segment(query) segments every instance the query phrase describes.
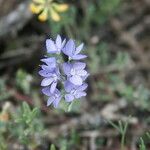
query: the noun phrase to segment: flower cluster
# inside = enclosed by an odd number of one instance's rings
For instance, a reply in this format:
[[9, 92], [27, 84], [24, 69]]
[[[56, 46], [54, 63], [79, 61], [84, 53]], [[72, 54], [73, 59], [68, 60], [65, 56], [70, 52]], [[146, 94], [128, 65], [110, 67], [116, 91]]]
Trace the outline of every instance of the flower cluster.
[[53, 20], [57, 22], [58, 20], [59, 22], [61, 18], [59, 14], [59, 13], [64, 12], [68, 9], [68, 5], [66, 4], [59, 4], [55, 2], [52, 1], [54, 0], [32, 0], [32, 3], [30, 5], [30, 11], [31, 9], [32, 13], [37, 14], [39, 14], [38, 19], [41, 21], [46, 21], [48, 19], [48, 15], [50, 15], [52, 19]]
[[[47, 102], [47, 106], [53, 104], [54, 107], [58, 107], [58, 105], [61, 99], [64, 98], [66, 102], [71, 102], [76, 99], [78, 99], [86, 95], [85, 89], [87, 88], [87, 84], [85, 83], [85, 79], [89, 76], [88, 72], [85, 70], [86, 66], [87, 65], [79, 60], [86, 58], [87, 56], [80, 53], [83, 48], [83, 44], [82, 44], [77, 47], [76, 46], [74, 40], [70, 39], [71, 40], [66, 41], [66, 39], [62, 40], [62, 38], [58, 34], [56, 40], [48, 39], [46, 41], [46, 45], [47, 53], [53, 55], [53, 57], [49, 57], [47, 56], [41, 60], [44, 64], [41, 65], [41, 69], [39, 73], [43, 78], [41, 85], [43, 87], [42, 92], [49, 97]], [[63, 61], [62, 63], [62, 56], [67, 56], [67, 62]]]

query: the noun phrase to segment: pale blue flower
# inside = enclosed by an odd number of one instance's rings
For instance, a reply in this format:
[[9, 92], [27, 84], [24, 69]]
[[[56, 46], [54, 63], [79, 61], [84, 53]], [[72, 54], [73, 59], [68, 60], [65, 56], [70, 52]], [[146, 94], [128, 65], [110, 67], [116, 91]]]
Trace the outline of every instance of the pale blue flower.
[[83, 85], [77, 86], [68, 81], [66, 81], [65, 84], [65, 92], [66, 90], [65, 99], [68, 103], [69, 102], [73, 101], [74, 99], [78, 99], [87, 95], [85, 91], [84, 91], [87, 87], [88, 85], [85, 83], [81, 84]]
[[41, 83], [41, 86], [50, 86], [50, 90], [52, 94], [55, 90], [58, 82], [58, 81], [60, 78], [60, 73], [58, 68], [52, 68], [48, 65], [42, 65], [41, 68], [42, 66], [42, 70], [39, 71], [39, 74], [44, 77], [44, 78]]
[[[76, 60], [84, 59], [88, 56], [81, 54], [80, 53], [83, 48], [83, 44], [82, 44], [77, 47], [76, 48], [75, 43], [71, 38], [66, 44], [66, 40], [62, 40], [62, 39], [59, 34], [54, 42], [52, 39], [47, 39], [46, 42], [47, 53], [52, 54], [53, 54], [53, 57], [45, 57], [41, 60], [44, 64], [41, 65], [41, 69], [38, 73], [44, 78], [41, 82], [41, 86], [45, 88], [42, 89], [43, 95], [44, 93], [47, 97], [48, 96], [47, 106], [51, 105], [52, 103], [55, 108], [58, 107], [59, 103], [60, 102], [62, 98], [64, 98], [66, 102], [70, 102], [76, 99], [86, 96], [85, 88], [86, 89], [87, 88], [87, 84], [85, 82], [86, 79], [89, 75], [85, 68], [86, 68], [86, 63], [81, 62]], [[57, 56], [59, 55], [57, 54], [61, 55], [61, 52], [68, 56], [68, 61], [64, 61], [64, 63], [60, 63], [62, 62], [62, 57]]]
[[62, 50], [64, 54], [68, 56], [70, 61], [71, 59], [74, 60], [78, 60], [86, 58], [88, 56], [81, 54], [79, 54], [80, 52], [83, 48], [84, 44], [83, 43], [77, 47], [76, 48], [75, 43], [71, 38], [66, 44]]
[[47, 103], [47, 106], [51, 105], [52, 103], [54, 107], [57, 108], [61, 99], [62, 98], [61, 93], [58, 89], [54, 89], [56, 90], [52, 93], [51, 94], [50, 87], [47, 87], [42, 89], [43, 94], [44, 94], [48, 96], [49, 96]]
[[64, 63], [63, 66], [64, 73], [67, 75], [67, 79], [72, 83], [75, 85], [82, 85], [84, 78], [87, 74], [87, 71], [85, 70], [86, 64], [82, 62], [76, 62], [74, 63]]
[[46, 42], [46, 48], [48, 53], [56, 53], [60, 54], [60, 53], [66, 42], [65, 38], [63, 41], [60, 36], [61, 35], [57, 35], [57, 37], [55, 41], [54, 41], [51, 39], [47, 39]]

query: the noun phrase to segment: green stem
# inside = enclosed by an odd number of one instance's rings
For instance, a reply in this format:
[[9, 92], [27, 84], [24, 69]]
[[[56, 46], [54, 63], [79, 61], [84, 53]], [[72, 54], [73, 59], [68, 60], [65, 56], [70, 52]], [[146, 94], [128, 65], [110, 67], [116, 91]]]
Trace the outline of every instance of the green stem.
[[128, 122], [127, 122], [124, 127], [124, 128], [121, 133], [122, 137], [121, 138], [121, 150], [125, 150], [125, 138], [128, 125]]
[[69, 37], [70, 38], [74, 38], [73, 34], [70, 28], [70, 26], [65, 24], [64, 27], [66, 33]]
[[125, 135], [124, 132], [121, 138], [121, 150], [124, 150], [125, 140]]

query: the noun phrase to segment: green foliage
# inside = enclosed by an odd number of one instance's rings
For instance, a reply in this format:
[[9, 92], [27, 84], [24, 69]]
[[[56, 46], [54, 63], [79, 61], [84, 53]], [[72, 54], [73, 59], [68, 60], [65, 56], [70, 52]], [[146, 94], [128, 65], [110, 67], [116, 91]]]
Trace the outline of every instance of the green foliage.
[[134, 97], [137, 102], [140, 107], [141, 105], [141, 109], [144, 109], [149, 110], [150, 106], [150, 90], [146, 88], [141, 85], [138, 87], [137, 88], [137, 89], [134, 94]]
[[88, 64], [90, 71], [90, 73], [99, 76], [104, 74], [105, 75], [104, 80], [100, 80], [96, 81], [93, 85], [96, 90], [93, 91], [100, 91], [93, 95], [93, 99], [96, 100], [100, 99], [101, 101], [105, 101], [112, 100], [112, 93], [117, 91], [121, 96], [126, 98], [127, 99], [132, 99], [133, 97], [134, 88], [131, 86], [126, 84], [124, 80], [118, 74], [112, 73], [115, 72], [119, 72], [124, 70], [129, 66], [131, 59], [129, 56], [130, 55], [126, 52], [119, 52], [114, 55], [112, 59], [112, 56], [111, 51], [109, 48], [107, 43], [102, 42], [96, 47], [89, 47], [88, 51], [89, 59]]
[[69, 112], [73, 112], [77, 113], [80, 112], [80, 108], [81, 100], [75, 100], [70, 103], [66, 103], [64, 99], [63, 98], [60, 102], [59, 106], [59, 110], [57, 111], [61, 111], [69, 113]]
[[99, 65], [105, 66], [109, 64], [111, 59], [109, 58], [111, 58], [110, 51], [108, 47], [107, 43], [103, 43], [105, 42], [101, 43], [102, 44], [98, 45], [97, 50], [97, 55], [99, 56], [100, 64]]
[[114, 66], [115, 66], [119, 69], [120, 69], [124, 68], [130, 64], [130, 60], [131, 60], [128, 53], [126, 52], [118, 52], [116, 57], [113, 62]]
[[1, 132], [0, 135], [0, 150], [7, 150], [7, 144], [4, 137], [1, 135]]
[[60, 138], [60, 143], [59, 141], [60, 145], [60, 150], [69, 150], [73, 147], [76, 147], [74, 148], [78, 149], [79, 141], [80, 143], [80, 138], [77, 132], [75, 131], [77, 130], [72, 130], [69, 138], [68, 139], [65, 137]]
[[21, 112], [15, 121], [18, 123], [24, 123], [28, 125], [30, 124], [37, 115], [38, 111], [39, 111], [38, 108], [33, 108], [35, 109], [31, 110], [28, 104], [24, 102], [23, 103]]
[[96, 47], [89, 47], [88, 52], [90, 58], [88, 59], [90, 59], [88, 63], [88, 64], [90, 68], [90, 72], [95, 73], [96, 73], [100, 70], [97, 70], [97, 66], [105, 66], [109, 64], [111, 59], [110, 58], [110, 53], [108, 47], [108, 45], [107, 44], [103, 42], [103, 43], [100, 44]]
[[[105, 74], [104, 80], [102, 80], [95, 82], [94, 87], [98, 92], [94, 95], [93, 99], [97, 101], [98, 100], [100, 99], [102, 101], [108, 101], [112, 100], [113, 94], [116, 93], [121, 97], [127, 100], [128, 102], [133, 103], [139, 101], [139, 102], [144, 103], [141, 105], [144, 105], [145, 102], [148, 102], [147, 100], [143, 100], [139, 99], [141, 97], [138, 97], [138, 100], [137, 99], [135, 96], [138, 91], [139, 87], [136, 87], [136, 88], [131, 85], [126, 83], [123, 78], [122, 78], [117, 74], [113, 73], [109, 72], [111, 73]], [[144, 88], [145, 90], [147, 89], [145, 88]], [[145, 103], [147, 104], [149, 103]], [[145, 107], [141, 107], [143, 108]], [[107, 72], [107, 69], [106, 70]]]
[[[18, 138], [18, 139], [22, 144], [29, 145], [31, 141], [36, 144], [37, 144], [38, 141], [36, 141], [36, 136], [39, 136], [41, 132], [43, 127], [39, 117], [39, 109], [37, 108], [33, 108], [33, 110], [31, 110], [28, 104], [24, 102], [23, 103], [22, 108], [18, 110], [18, 112], [12, 117], [14, 117], [14, 121], [11, 125], [10, 127], [10, 131], [14, 137]], [[12, 130], [13, 129], [15, 130]]]
[[3, 101], [9, 98], [12, 94], [12, 93], [8, 91], [6, 85], [6, 81], [4, 79], [0, 79], [0, 101]]
[[16, 74], [16, 83], [17, 87], [21, 89], [25, 94], [29, 94], [31, 89], [31, 86], [32, 76], [23, 70], [21, 69], [19, 69]]
[[[109, 74], [109, 71], [117, 70], [119, 70], [117, 71], [122, 70], [129, 65], [130, 61], [130, 58], [128, 53], [126, 52], [118, 52], [114, 57], [112, 60], [111, 52], [109, 48], [107, 43], [101, 42], [103, 43], [101, 43], [96, 47], [89, 47], [88, 51], [89, 57], [88, 66], [89, 64], [90, 72], [92, 72], [94, 74], [104, 70], [104, 72], [108, 72]], [[97, 69], [97, 66], [99, 66], [100, 70]]]
[[100, 62], [100, 58], [95, 55], [97, 55], [95, 51], [96, 51], [96, 49], [92, 47], [89, 47], [88, 52], [90, 57], [89, 58], [88, 64], [90, 71], [90, 72], [94, 74], [95, 73], [97, 73], [97, 66], [98, 66]]
[[[21, 108], [20, 108], [15, 112], [11, 114], [12, 119], [11, 117], [7, 122], [0, 121], [0, 150], [6, 150], [8, 145], [7, 144], [7, 139], [10, 138], [8, 139], [12, 138], [16, 140], [22, 144], [32, 148], [38, 145], [40, 141], [36, 138], [42, 135], [41, 132], [43, 128], [43, 127], [42, 123], [39, 117], [39, 109], [37, 108], [33, 108], [32, 111], [28, 104], [24, 102]], [[6, 136], [9, 135], [8, 137]]]
[[72, 102], [71, 103], [68, 108], [68, 112], [79, 112], [80, 111], [80, 107], [81, 101], [79, 100], [75, 100]]
[[[111, 101], [116, 95], [132, 103], [136, 103], [141, 109], [145, 109], [149, 111], [150, 105], [150, 92], [144, 85], [136, 86], [126, 82], [124, 78], [120, 75], [124, 74], [125, 69], [130, 65], [131, 59], [127, 52], [118, 51], [112, 52], [107, 42], [99, 42], [101, 43], [91, 45], [91, 35], [95, 34], [98, 36], [97, 30], [108, 21], [110, 17], [118, 12], [121, 0], [111, 0], [83, 1], [75, 1], [67, 2], [72, 3], [68, 11], [64, 13], [60, 14], [62, 19], [59, 23], [53, 22], [51, 19], [49, 22], [50, 27], [50, 31], [53, 36], [59, 33], [65, 33], [69, 37], [75, 38], [79, 40], [83, 40], [87, 46], [87, 52], [89, 57], [88, 64], [90, 71], [89, 71], [94, 80], [96, 75], [96, 80], [92, 84], [95, 94], [92, 95], [92, 99], [96, 100], [105, 101]], [[40, 116], [38, 107], [31, 109], [27, 103], [23, 103], [22, 107], [14, 111], [17, 111], [12, 114], [12, 118], [8, 123], [0, 122], [0, 150], [7, 150], [7, 139], [12, 138], [29, 147], [32, 145], [32, 149], [38, 145], [39, 139], [38, 137], [42, 138], [42, 133], [43, 125]], [[16, 87], [26, 94], [31, 94], [32, 90], [31, 86], [32, 76], [22, 69], [19, 69], [16, 74]], [[75, 130], [72, 130], [70, 135], [66, 137], [62, 137], [58, 143], [61, 150], [70, 150], [74, 146], [77, 150], [80, 143], [80, 138], [78, 134]], [[124, 122], [119, 121], [118, 124], [110, 123], [121, 135], [121, 150], [123, 150], [125, 146], [125, 139], [126, 133], [128, 126], [128, 122], [122, 123]], [[64, 100], [62, 100], [60, 105], [60, 109], [69, 113], [73, 112], [77, 113], [80, 112], [80, 101], [76, 100], [69, 104], [64, 103]], [[8, 99], [13, 93], [8, 92], [5, 81], [4, 79], [0, 79], [0, 101]], [[147, 138], [150, 139], [150, 135], [148, 132], [146, 140], [144, 137], [140, 138], [140, 150], [146, 150]], [[104, 139], [99, 139], [98, 143], [101, 145], [105, 142]], [[52, 144], [49, 150], [56, 150], [56, 147]], [[15, 47], [12, 41], [13, 47], [16, 48], [16, 42]], [[58, 111], [61, 116], [62, 111]], [[12, 49], [12, 44], [10, 48]], [[47, 128], [45, 130], [47, 133]]]
[[62, 18], [58, 23], [53, 22], [50, 18], [49, 20], [49, 24], [51, 31], [52, 34], [55, 35], [61, 31], [63, 30], [69, 37], [77, 37], [77, 38], [82, 40], [82, 39], [86, 40], [89, 39], [88, 37], [91, 32], [92, 29], [90, 25], [93, 23], [96, 23], [95, 26], [99, 26], [99, 24], [104, 23], [108, 20], [108, 18], [116, 13], [118, 9], [121, 2], [121, 0], [111, 0], [111, 4], [109, 0], [102, 0], [94, 3], [89, 1], [85, 1], [83, 4], [80, 0], [79, 3], [80, 8], [76, 3], [72, 4], [69, 5], [69, 10], [64, 13], [60, 14]]
[[60, 103], [59, 104], [59, 110], [57, 110], [63, 112], [61, 111], [66, 112], [67, 112], [69, 105], [69, 103], [66, 103], [64, 99], [61, 99]]
[[139, 144], [140, 150], [146, 150], [146, 147], [144, 142], [142, 138], [140, 138], [140, 146]]
[[140, 150], [147, 150], [146, 145], [144, 141], [145, 138], [145, 142], [147, 140], [149, 143], [150, 139], [150, 133], [148, 132], [147, 132], [145, 137], [143, 138], [141, 136], [140, 141], [140, 142], [139, 146]]
[[125, 150], [125, 138], [128, 126], [128, 122], [127, 120], [124, 124], [122, 121], [118, 121], [118, 125], [113, 123], [112, 121], [108, 121], [121, 135], [121, 150]]
[[109, 18], [111, 16], [118, 12], [121, 1], [122, 0], [111, 0], [111, 3], [110, 0], [101, 0], [99, 1], [95, 2], [97, 3], [89, 2], [89, 4], [87, 8], [87, 12], [86, 16], [87, 14], [86, 18], [88, 18], [88, 20], [97, 24], [102, 24], [106, 22]]
[[55, 145], [52, 144], [50, 148], [50, 150], [56, 150]]
[[147, 132], [146, 134], [150, 141], [150, 132]]
[[114, 13], [115, 10], [116, 12], [116, 9], [118, 6], [120, 2], [120, 0], [112, 0], [110, 4], [110, 1], [108, 0], [101, 0], [100, 5], [101, 3], [101, 12], [103, 12], [103, 14], [109, 14], [107, 13], [111, 14], [109, 13]]
[[110, 86], [111, 90], [118, 93], [121, 97], [125, 98], [128, 102], [135, 103], [139, 106], [140, 106], [140, 110], [141, 109], [149, 110], [150, 104], [150, 100], [149, 102], [150, 97], [150, 93], [149, 89], [148, 89], [142, 85], [140, 85], [136, 87], [135, 87], [132, 85], [126, 83], [122, 78], [117, 75], [110, 74], [109, 76], [110, 82]]
[[134, 100], [133, 99], [134, 88], [130, 85], [126, 84], [124, 80], [120, 77], [116, 75], [110, 74], [109, 76], [110, 82], [110, 86], [112, 90], [112, 91], [116, 92], [127, 100], [130, 101]]
[[72, 36], [69, 34], [72, 34], [71, 31], [70, 25], [71, 26], [73, 27], [75, 23], [75, 20], [76, 10], [74, 6], [70, 6], [68, 11], [66, 13], [60, 14], [62, 18], [59, 23], [56, 23], [50, 20], [49, 21], [49, 26], [50, 24], [52, 34], [55, 35], [58, 33], [61, 33], [59, 32], [63, 29], [65, 29], [65, 30], [68, 34], [68, 35]]

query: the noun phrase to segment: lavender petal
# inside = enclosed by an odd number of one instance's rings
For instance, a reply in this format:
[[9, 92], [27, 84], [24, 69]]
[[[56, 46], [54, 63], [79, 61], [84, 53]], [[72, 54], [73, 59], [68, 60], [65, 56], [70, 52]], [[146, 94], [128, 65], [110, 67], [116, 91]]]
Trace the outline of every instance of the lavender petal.
[[53, 96], [49, 98], [47, 102], [47, 106], [51, 105], [54, 101], [55, 100]]
[[76, 48], [75, 55], [79, 53], [80, 53], [80, 52], [83, 48], [84, 44], [83, 43], [81, 44]]
[[74, 55], [73, 54], [72, 59], [77, 60], [83, 59], [87, 57], [88, 56], [81, 54], [77, 54], [79, 55]]
[[57, 35], [56, 42], [57, 47], [60, 48], [61, 48], [62, 40], [60, 36], [61, 35]]
[[87, 95], [85, 92], [78, 92], [75, 96], [76, 99], [80, 98]]
[[68, 81], [66, 81], [64, 85], [65, 91], [69, 93], [70, 93], [74, 86], [73, 84]]
[[69, 56], [72, 56], [75, 50], [75, 44], [73, 40], [71, 38], [66, 44], [64, 48], [63, 49], [63, 53]]
[[71, 64], [67, 63], [64, 63], [63, 66], [63, 70], [66, 75], [69, 75], [70, 73], [71, 68]]
[[83, 91], [89, 86], [85, 83], [83, 84], [82, 85], [78, 87], [77, 91]]
[[77, 62], [73, 64], [73, 67], [77, 70], [83, 70], [86, 66], [86, 64], [82, 62]]
[[57, 108], [61, 99], [61, 97], [56, 98], [53, 102], [53, 106], [56, 108]]
[[57, 82], [53, 82], [50, 88], [50, 92], [53, 93], [55, 91], [57, 84]]
[[52, 76], [52, 73], [46, 70], [41, 70], [39, 71], [39, 75], [41, 75], [43, 77], [48, 77]]
[[46, 87], [42, 89], [42, 93], [46, 95], [47, 96], [51, 96], [50, 89], [50, 87]]
[[86, 76], [87, 72], [88, 71], [82, 70], [77, 70], [76, 73], [80, 76]]
[[50, 39], [48, 39], [46, 40], [46, 44], [47, 52], [50, 53], [55, 53], [57, 51], [56, 47], [54, 43], [55, 42]]
[[82, 85], [82, 81], [83, 82], [81, 77], [76, 75], [71, 77], [70, 76], [69, 81], [75, 85]]
[[44, 78], [41, 83], [41, 86], [46, 86], [50, 85], [53, 81], [53, 78]]
[[65, 97], [66, 102], [70, 102], [74, 100], [74, 96], [70, 94], [66, 94]]

